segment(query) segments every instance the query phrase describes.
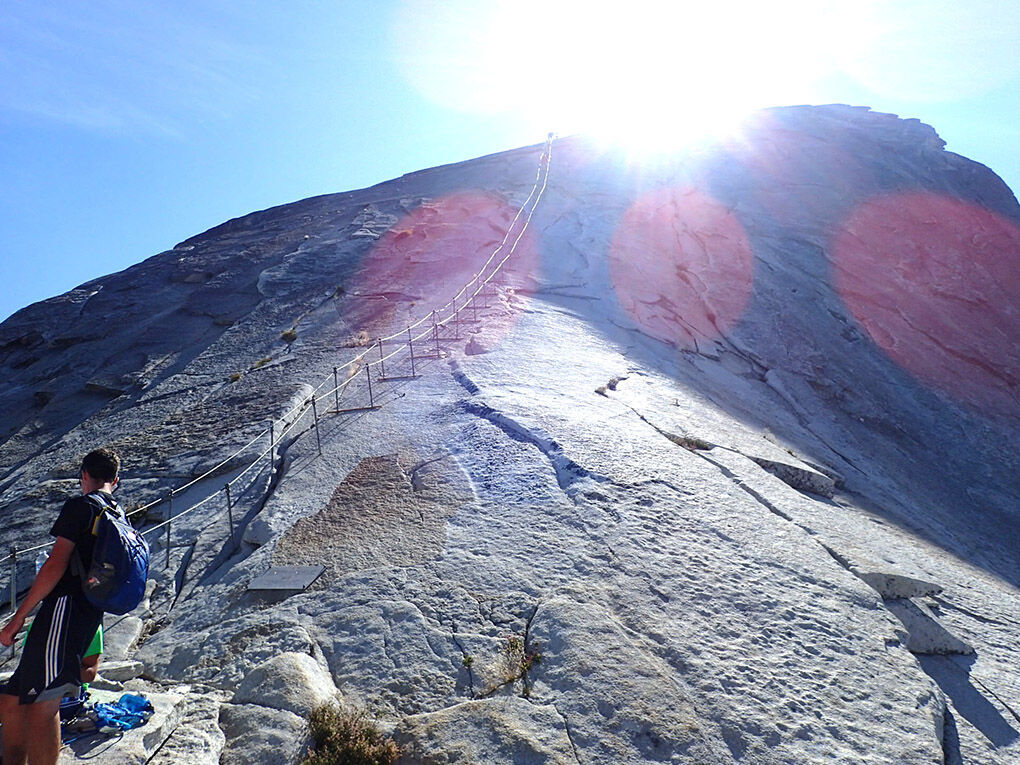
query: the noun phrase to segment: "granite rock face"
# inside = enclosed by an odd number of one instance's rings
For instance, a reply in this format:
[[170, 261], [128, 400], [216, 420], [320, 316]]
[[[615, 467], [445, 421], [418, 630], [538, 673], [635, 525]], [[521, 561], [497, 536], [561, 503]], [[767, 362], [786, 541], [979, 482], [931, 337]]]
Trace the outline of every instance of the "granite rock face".
[[289, 652], [277, 655], [252, 670], [241, 682], [233, 698], [233, 703], [252, 703], [272, 708], [290, 711], [305, 717], [316, 707], [332, 701], [337, 694], [337, 690], [331, 678], [313, 658], [306, 654]]
[[[163, 755], [227, 762], [298, 761], [309, 746], [302, 715], [324, 700], [364, 710], [403, 747], [402, 763], [1012, 762], [1020, 758], [1020, 454], [1020, 320], [1020, 206], [990, 170], [949, 152], [928, 125], [854, 107], [775, 108], [754, 117], [740, 135], [665, 163], [640, 167], [574, 138], [554, 141], [547, 184], [534, 186], [542, 147], [530, 147], [405, 176], [369, 189], [308, 199], [227, 222], [127, 270], [22, 310], [0, 325], [0, 499], [6, 545], [41, 543], [83, 451], [111, 443], [126, 457], [121, 503], [146, 509], [147, 523], [174, 519], [152, 534], [154, 590], [145, 610], [119, 625], [121, 654], [144, 665], [144, 678], [189, 694]], [[253, 578], [282, 565], [323, 568], [307, 589], [249, 590]], [[458, 291], [496, 251], [503, 270], [471, 306]], [[403, 336], [372, 345], [421, 318], [410, 359]], [[458, 319], [432, 330], [431, 315], [455, 299]], [[17, 582], [26, 589], [32, 561], [22, 555]], [[216, 472], [165, 498], [214, 466]]]

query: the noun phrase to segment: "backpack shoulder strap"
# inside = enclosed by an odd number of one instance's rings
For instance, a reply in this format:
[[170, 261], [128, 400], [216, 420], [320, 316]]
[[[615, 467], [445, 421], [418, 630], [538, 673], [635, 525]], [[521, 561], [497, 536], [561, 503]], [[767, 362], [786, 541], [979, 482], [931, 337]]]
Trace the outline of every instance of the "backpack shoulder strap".
[[124, 512], [113, 497], [100, 491], [96, 491], [86, 495], [86, 499], [90, 501], [97, 508], [91, 524], [91, 531], [94, 536], [97, 534], [98, 522], [103, 513], [107, 512], [122, 519], [126, 519]]
[[[93, 515], [89, 523], [91, 535], [97, 537], [99, 522], [105, 512], [124, 515], [116, 501], [102, 492], [96, 491], [85, 495], [85, 499], [93, 509]], [[70, 562], [71, 573], [84, 580], [87, 574], [81, 559], [80, 552], [76, 546]]]

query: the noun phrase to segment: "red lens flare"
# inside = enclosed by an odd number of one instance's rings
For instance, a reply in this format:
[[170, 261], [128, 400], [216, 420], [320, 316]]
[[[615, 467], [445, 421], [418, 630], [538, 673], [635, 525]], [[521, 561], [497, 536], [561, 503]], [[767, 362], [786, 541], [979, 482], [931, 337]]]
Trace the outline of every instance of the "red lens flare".
[[980, 207], [931, 193], [911, 192], [873, 198], [855, 209], [832, 240], [836, 287], [853, 315], [878, 346], [919, 380], [982, 410], [1017, 415], [1020, 362], [1020, 226]]
[[[500, 251], [485, 265], [492, 253], [499, 248], [518, 211], [494, 193], [466, 190], [423, 203], [394, 224], [376, 243], [352, 283], [344, 309], [345, 318], [373, 336], [393, 331], [448, 304], [480, 270], [483, 278], [491, 274], [505, 257], [509, 255], [493, 282], [499, 284], [513, 283], [514, 275], [534, 273], [537, 251], [526, 233], [511, 255], [511, 251], [526, 217], [521, 215]], [[463, 309], [479, 285], [476, 281], [457, 300], [457, 307]], [[479, 307], [495, 302], [494, 290], [490, 287], [485, 298], [479, 297]], [[441, 320], [454, 310], [451, 306], [437, 316]], [[500, 321], [498, 313], [489, 323]]]
[[751, 248], [744, 228], [725, 206], [701, 190], [668, 187], [655, 190], [640, 197], [625, 213], [614, 235], [610, 251], [610, 273], [620, 304], [647, 334], [682, 348], [695, 348], [698, 339], [716, 339], [729, 331], [741, 317], [751, 295], [752, 281]]

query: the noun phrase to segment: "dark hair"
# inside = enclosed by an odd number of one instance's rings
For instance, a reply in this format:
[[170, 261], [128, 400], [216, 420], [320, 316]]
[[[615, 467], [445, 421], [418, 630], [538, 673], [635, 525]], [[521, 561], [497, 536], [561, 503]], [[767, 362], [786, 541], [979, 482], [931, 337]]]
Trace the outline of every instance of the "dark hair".
[[117, 479], [120, 466], [120, 458], [112, 449], [100, 448], [90, 452], [82, 459], [81, 470], [87, 472], [89, 476], [105, 483], [111, 483]]

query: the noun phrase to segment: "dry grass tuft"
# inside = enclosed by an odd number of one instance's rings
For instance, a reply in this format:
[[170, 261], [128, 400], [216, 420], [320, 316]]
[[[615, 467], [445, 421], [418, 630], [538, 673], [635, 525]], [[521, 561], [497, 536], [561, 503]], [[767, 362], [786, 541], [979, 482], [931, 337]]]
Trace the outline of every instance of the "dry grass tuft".
[[301, 765], [391, 765], [399, 758], [401, 751], [395, 742], [383, 735], [362, 711], [343, 710], [334, 704], [328, 703], [315, 708], [309, 715], [309, 729], [315, 746]]
[[704, 450], [712, 450], [713, 445], [699, 438], [691, 436], [666, 433], [666, 437], [675, 444], [691, 451]]

